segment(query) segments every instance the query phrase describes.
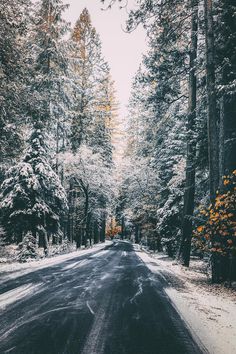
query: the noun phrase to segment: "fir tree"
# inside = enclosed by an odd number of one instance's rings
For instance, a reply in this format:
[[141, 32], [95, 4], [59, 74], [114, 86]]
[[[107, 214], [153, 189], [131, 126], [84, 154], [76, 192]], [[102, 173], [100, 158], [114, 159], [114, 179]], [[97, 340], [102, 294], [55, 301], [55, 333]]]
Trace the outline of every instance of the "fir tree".
[[0, 4], [0, 79], [1, 83], [0, 88], [0, 164], [2, 169], [4, 163], [8, 163], [19, 155], [22, 149], [23, 141], [22, 126], [25, 121], [25, 113], [24, 94], [26, 82], [25, 78], [26, 70], [24, 59], [25, 54], [23, 45], [29, 23], [29, 17], [28, 12], [30, 1], [26, 0], [14, 1], [16, 0], [3, 0]]
[[3, 216], [2, 221], [8, 234], [8, 240], [17, 242], [18, 243], [22, 241], [27, 232], [31, 232], [34, 238], [39, 237], [39, 245], [44, 247], [46, 254], [48, 251], [48, 241], [50, 235], [57, 235], [61, 232], [60, 227], [60, 218], [66, 210], [67, 204], [65, 192], [56, 174], [52, 169], [47, 159], [46, 148], [44, 144], [44, 138], [41, 127], [38, 124], [34, 129], [30, 138], [29, 147], [24, 158], [21, 162], [9, 169], [7, 176], [2, 185], [1, 205]]
[[30, 76], [28, 87], [29, 100], [27, 100], [28, 108], [28, 113], [33, 123], [38, 122], [43, 122], [50, 132], [49, 138], [51, 139], [51, 149], [54, 153], [58, 153], [64, 145], [65, 123], [70, 114], [68, 106], [71, 101], [71, 93], [72, 79], [70, 73], [68, 53], [70, 43], [66, 41], [65, 36], [69, 29], [69, 25], [63, 18], [63, 13], [68, 6], [63, 4], [63, 0], [39, 0], [35, 6], [34, 17], [26, 46], [29, 52], [29, 54], [26, 59]]

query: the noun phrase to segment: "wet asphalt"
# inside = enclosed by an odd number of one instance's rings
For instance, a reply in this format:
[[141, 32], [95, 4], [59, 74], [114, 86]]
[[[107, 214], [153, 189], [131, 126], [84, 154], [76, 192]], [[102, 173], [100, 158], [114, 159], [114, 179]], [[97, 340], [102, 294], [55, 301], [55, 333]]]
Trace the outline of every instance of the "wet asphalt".
[[127, 242], [119, 241], [107, 247], [103, 250], [87, 255], [80, 256], [46, 268], [38, 270], [0, 284], [0, 294], [28, 284], [37, 286], [33, 292], [0, 310], [0, 353], [23, 354], [178, 354], [203, 353], [192, 337], [184, 322], [171, 303], [164, 290], [167, 285], [161, 275], [151, 273], [134, 251], [132, 245]]

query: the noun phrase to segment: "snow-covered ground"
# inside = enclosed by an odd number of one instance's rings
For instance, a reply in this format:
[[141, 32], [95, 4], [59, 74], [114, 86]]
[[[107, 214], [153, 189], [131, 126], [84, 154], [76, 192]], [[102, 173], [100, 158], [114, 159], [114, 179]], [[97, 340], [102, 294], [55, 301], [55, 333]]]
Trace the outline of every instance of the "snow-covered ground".
[[185, 321], [196, 340], [200, 341], [210, 354], [232, 354], [236, 353], [236, 294], [234, 290], [215, 285], [211, 285], [203, 271], [203, 263], [200, 261], [193, 261], [189, 269], [187, 269], [178, 264], [168, 257], [162, 254], [151, 254], [141, 250], [136, 245], [136, 253], [153, 273], [159, 273], [165, 280], [166, 285], [165, 290], [180, 315]]
[[64, 261], [75, 258], [79, 256], [90, 254], [98, 251], [113, 243], [110, 241], [106, 241], [105, 243], [96, 244], [92, 248], [80, 250], [52, 257], [46, 258], [39, 260], [33, 260], [29, 262], [25, 263], [21, 263], [17, 262], [10, 263], [0, 264], [0, 282], [4, 282], [7, 280], [16, 278], [34, 271], [58, 264]]

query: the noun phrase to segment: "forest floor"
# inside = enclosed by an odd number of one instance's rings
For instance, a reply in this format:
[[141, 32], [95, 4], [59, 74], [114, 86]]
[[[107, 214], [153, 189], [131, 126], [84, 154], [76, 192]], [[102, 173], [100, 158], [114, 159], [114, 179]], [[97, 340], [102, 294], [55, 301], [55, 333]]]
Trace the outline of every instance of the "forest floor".
[[166, 282], [166, 286], [165, 290], [180, 315], [188, 325], [194, 337], [199, 339], [211, 354], [229, 354], [236, 353], [236, 298], [235, 283], [233, 288], [228, 288], [221, 285], [212, 285], [206, 274], [206, 263], [198, 259], [192, 259], [189, 269], [185, 268], [169, 257], [164, 254], [158, 253], [151, 253], [146, 250], [142, 250], [136, 245], [136, 253], [153, 273], [161, 274]]

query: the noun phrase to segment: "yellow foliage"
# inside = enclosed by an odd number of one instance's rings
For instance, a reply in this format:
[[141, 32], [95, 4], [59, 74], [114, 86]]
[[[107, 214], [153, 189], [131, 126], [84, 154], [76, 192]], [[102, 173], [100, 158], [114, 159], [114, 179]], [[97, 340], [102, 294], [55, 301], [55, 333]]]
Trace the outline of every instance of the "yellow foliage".
[[235, 186], [236, 182], [236, 170], [230, 175], [224, 176], [223, 179], [224, 188], [225, 192], [221, 194], [217, 193], [215, 200], [208, 208], [204, 208], [200, 207], [199, 214], [201, 214], [201, 218], [205, 218], [205, 222], [196, 228], [194, 234], [196, 241], [196, 246], [205, 251], [209, 251], [214, 253], [218, 253], [222, 255], [229, 255], [230, 252], [236, 255], [236, 192], [235, 194], [236, 188]]

